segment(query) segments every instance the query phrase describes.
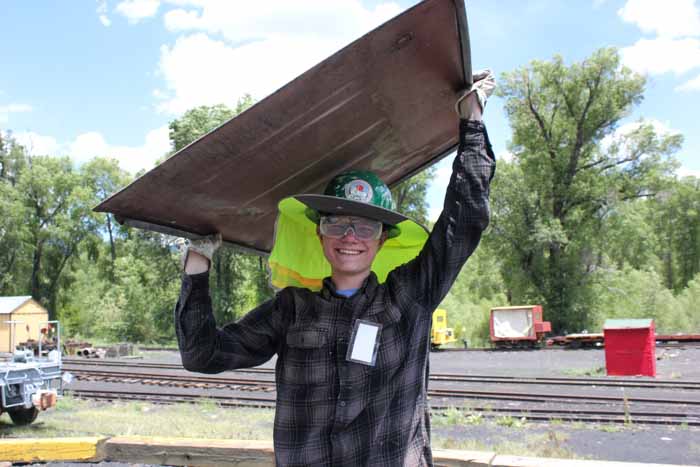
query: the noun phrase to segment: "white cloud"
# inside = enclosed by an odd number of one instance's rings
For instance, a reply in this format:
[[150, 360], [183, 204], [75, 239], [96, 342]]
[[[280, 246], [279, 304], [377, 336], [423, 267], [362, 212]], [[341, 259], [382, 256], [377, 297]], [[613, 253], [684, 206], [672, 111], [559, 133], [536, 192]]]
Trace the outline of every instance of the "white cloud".
[[27, 150], [30, 155], [59, 155], [61, 151], [59, 144], [55, 138], [38, 134], [30, 131], [27, 131], [13, 134], [14, 139]]
[[353, 40], [400, 12], [401, 8], [396, 3], [383, 3], [369, 10], [356, 0], [339, 0], [332, 2], [321, 0], [303, 0], [292, 2], [280, 0], [254, 3], [224, 2], [213, 0], [180, 0], [176, 3], [190, 9], [175, 9], [166, 13], [164, 18], [167, 29], [183, 33], [174, 44], [162, 46], [158, 70], [166, 82], [164, 88], [153, 92], [162, 99], [159, 110], [177, 115], [197, 105], [232, 104], [243, 94], [248, 93], [259, 99], [271, 93]]
[[110, 145], [99, 132], [90, 132], [79, 135], [69, 146], [68, 154], [78, 163], [83, 163], [95, 157], [112, 157], [119, 161], [120, 166], [133, 174], [141, 169], [150, 170], [154, 165], [155, 161], [162, 157], [170, 150], [169, 133], [167, 125], [150, 131], [146, 134], [144, 144], [138, 147]]
[[373, 9], [366, 9], [359, 0], [297, 0], [293, 2], [286, 0], [270, 0], [263, 2], [229, 2], [217, 0], [178, 1], [181, 6], [191, 6], [197, 9], [173, 9], [165, 15], [166, 27], [174, 31], [199, 30], [214, 34], [219, 34], [234, 44], [244, 41], [278, 35], [293, 36], [300, 34], [300, 29], [305, 30], [304, 34], [313, 35], [317, 37], [334, 38], [341, 37], [341, 41], [348, 41], [389, 19], [403, 10], [398, 4], [393, 2], [381, 3]]
[[694, 78], [690, 80], [675, 88], [675, 90], [680, 91], [700, 91], [700, 75], [699, 75]]
[[435, 165], [435, 174], [428, 188], [428, 202], [429, 206], [428, 213], [428, 218], [431, 222], [435, 222], [441, 213], [443, 206], [443, 202], [447, 186], [448, 186], [452, 171], [452, 164], [454, 157], [454, 152], [443, 159]]
[[4, 123], [8, 122], [10, 113], [14, 113], [28, 112], [32, 111], [32, 107], [30, 105], [22, 104], [9, 104], [4, 106], [0, 105], [0, 123]]
[[680, 178], [692, 176], [693, 177], [700, 178], [700, 170], [696, 169], [690, 169], [685, 167], [681, 167], [677, 170], [676, 175]]
[[147, 132], [143, 145], [135, 146], [113, 145], [107, 142], [102, 134], [98, 132], [88, 132], [78, 135], [72, 142], [60, 144], [55, 138], [31, 132], [25, 132], [13, 134], [14, 138], [27, 149], [31, 155], [69, 156], [78, 166], [96, 157], [109, 157], [117, 160], [122, 169], [135, 173], [142, 169], [150, 170], [158, 159], [162, 158], [170, 149], [169, 132], [168, 125]]
[[641, 39], [631, 46], [620, 49], [623, 63], [632, 69], [640, 73], [660, 74], [670, 72], [680, 74], [700, 66], [700, 39], [678, 39], [658, 38], [656, 39]]
[[618, 143], [623, 142], [623, 138], [637, 129], [643, 124], [651, 124], [656, 134], [660, 136], [678, 134], [682, 132], [671, 127], [670, 122], [664, 122], [654, 119], [645, 119], [626, 123], [617, 128], [615, 132], [603, 138], [600, 144], [600, 151], [607, 154], [614, 142]]
[[103, 26], [108, 27], [111, 25], [111, 21], [107, 15], [107, 5], [106, 0], [97, 0], [97, 9], [98, 17], [100, 21]]
[[160, 0], [124, 0], [117, 5], [115, 9], [116, 11], [126, 17], [130, 23], [136, 23], [146, 18], [154, 17], [160, 5]]
[[645, 119], [642, 121], [638, 121], [630, 122], [620, 126], [614, 134], [618, 136], [628, 134], [639, 128], [643, 124], [651, 124], [653, 128], [658, 135], [669, 135], [682, 133], [680, 131], [672, 128], [669, 122], [664, 122], [654, 119]]
[[496, 155], [496, 160], [499, 161], [512, 162], [514, 158], [514, 154], [511, 152], [507, 150], [503, 150], [497, 154]]
[[694, 0], [666, 0], [662, 1], [656, 0], [627, 0], [626, 4], [618, 11], [618, 15], [626, 22], [635, 23], [644, 33], [655, 33], [659, 36], [669, 38], [700, 35], [700, 13]]
[[428, 210], [428, 220], [433, 223], [436, 222], [440, 215], [442, 211], [442, 206], [434, 207], [431, 206]]

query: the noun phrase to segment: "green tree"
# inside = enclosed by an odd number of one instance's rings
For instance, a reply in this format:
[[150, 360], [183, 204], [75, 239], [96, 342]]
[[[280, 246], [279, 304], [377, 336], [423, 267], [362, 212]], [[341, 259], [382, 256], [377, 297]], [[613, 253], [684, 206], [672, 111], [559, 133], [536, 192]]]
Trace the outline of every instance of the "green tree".
[[78, 252], [78, 248], [83, 240], [96, 232], [96, 219], [91, 210], [96, 200], [90, 188], [82, 184], [80, 174], [73, 169], [71, 161], [67, 157], [59, 158], [44, 156], [36, 156], [29, 159], [26, 168], [20, 173], [16, 188], [22, 193], [22, 200], [27, 214], [26, 223], [31, 254], [31, 271], [29, 275], [29, 289], [32, 296], [48, 306], [50, 315], [53, 320], [56, 316], [56, 301], [61, 275], [66, 265]]
[[677, 292], [681, 291], [700, 271], [700, 179], [693, 177], [688, 177], [675, 183], [672, 187], [658, 196], [650, 206], [650, 223], [659, 232], [660, 240], [657, 244], [657, 253], [663, 262], [663, 270], [666, 286]]
[[18, 191], [8, 182], [0, 179], [0, 295], [6, 295], [22, 293], [22, 289], [18, 287], [22, 281], [17, 273], [18, 266], [25, 254], [26, 246], [24, 240], [28, 234], [25, 223], [26, 212]]
[[24, 148], [15, 141], [9, 133], [4, 135], [0, 130], [0, 180], [4, 180], [12, 186], [16, 185], [20, 173], [27, 163], [28, 158]]
[[249, 94], [246, 94], [238, 100], [236, 107], [232, 109], [223, 104], [219, 104], [212, 106], [200, 106], [189, 110], [181, 117], [170, 122], [169, 127], [169, 135], [173, 149], [176, 152], [218, 127], [253, 105], [254, 101]]
[[[501, 182], [511, 202], [519, 195], [522, 199], [514, 206], [500, 205], [494, 211], [494, 222], [501, 233], [513, 227], [518, 235], [505, 235], [500, 252], [504, 256], [515, 256], [506, 263], [522, 268], [523, 283], [518, 285], [524, 292], [518, 295], [542, 297], [555, 331], [584, 329], [591, 321], [590, 298], [592, 274], [600, 265], [601, 238], [597, 235], [608, 213], [621, 202], [652, 196], [664, 187], [675, 164], [667, 157], [681, 146], [682, 137], [678, 135], [657, 135], [651, 125], [640, 123], [635, 130], [614, 137], [609, 145], [600, 143], [613, 136], [620, 120], [643, 98], [644, 79], [621, 65], [617, 51], [603, 48], [582, 62], [566, 66], [560, 56], [548, 62], [533, 61], [530, 66], [503, 75], [500, 94], [506, 99], [505, 108], [513, 130], [511, 148], [518, 166], [515, 179]], [[494, 199], [501, 197], [500, 186], [494, 189]]]
[[391, 189], [392, 196], [396, 203], [396, 207], [397, 211], [417, 221], [423, 225], [428, 225], [428, 206], [426, 197], [429, 184], [432, 182], [436, 169], [432, 166], [405, 180]]
[[0, 130], [0, 295], [20, 294], [28, 292], [23, 286], [21, 269], [22, 261], [26, 254], [26, 238], [28, 234], [25, 223], [26, 213], [25, 207], [22, 201], [21, 193], [16, 186], [20, 171], [26, 164], [27, 158], [22, 147], [18, 145], [9, 134], [3, 134]]
[[[81, 170], [84, 185], [92, 189], [96, 203], [101, 202], [130, 182], [131, 178], [127, 172], [120, 168], [117, 159], [95, 158], [83, 166]], [[126, 238], [127, 230], [119, 226], [111, 213], [101, 213], [96, 216], [98, 221], [97, 230], [100, 235], [106, 236], [109, 243], [109, 255], [108, 278], [113, 280], [115, 263], [117, 259], [117, 243], [120, 238]], [[93, 254], [93, 260], [97, 255]]]

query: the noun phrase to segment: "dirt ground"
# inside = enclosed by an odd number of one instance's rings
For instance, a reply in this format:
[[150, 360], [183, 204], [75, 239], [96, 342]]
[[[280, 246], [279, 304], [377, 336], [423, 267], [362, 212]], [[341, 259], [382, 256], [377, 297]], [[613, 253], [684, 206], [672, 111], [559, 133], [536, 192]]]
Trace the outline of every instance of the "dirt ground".
[[[510, 445], [531, 446], [536, 445], [555, 456], [559, 452], [573, 453], [576, 457], [601, 460], [689, 465], [700, 465], [700, 428], [692, 427], [638, 426], [619, 426], [587, 425], [579, 423], [528, 423], [523, 426], [508, 427], [499, 425], [491, 420], [486, 419], [480, 423], [448, 428], [433, 427], [434, 436], [457, 446], [466, 441], [477, 443], [487, 448]], [[605, 367], [605, 353], [603, 349], [578, 350], [552, 349], [524, 351], [495, 351], [435, 352], [431, 354], [430, 373], [460, 373], [478, 375], [541, 376], [582, 376], [588, 373], [600, 374]], [[657, 378], [666, 379], [700, 381], [700, 347], [676, 348], [657, 347]], [[178, 362], [178, 356], [171, 353], [160, 353], [148, 356], [162, 361]], [[262, 366], [274, 367], [274, 359]]]
[[[618, 461], [694, 465], [700, 465], [700, 429], [691, 427], [637, 426], [611, 426], [558, 423], [554, 425], [545, 423], [528, 423], [521, 427], [505, 427], [489, 421], [478, 424], [451, 428], [434, 427], [433, 434], [444, 439], [472, 440], [488, 446], [511, 444], [544, 446], [553, 453], [568, 451], [581, 458]], [[605, 367], [605, 350], [562, 350], [488, 352], [439, 352], [431, 354], [431, 372], [525, 376], [566, 376], [579, 375]], [[657, 377], [666, 379], [700, 381], [700, 348], [657, 348]]]
[[[700, 428], [683, 426], [670, 427], [647, 425], [592, 425], [565, 422], [549, 423], [530, 422], [504, 426], [491, 419], [485, 418], [478, 423], [467, 423], [457, 426], [434, 423], [433, 431], [434, 446], [439, 439], [440, 447], [478, 449], [503, 451], [513, 449], [520, 455], [527, 455], [528, 448], [552, 457], [571, 457], [615, 461], [656, 463], [700, 466]], [[605, 365], [604, 350], [558, 350], [438, 352], [431, 353], [431, 373], [458, 373], [478, 375], [539, 376], [582, 376], [587, 373], [600, 374]], [[700, 381], [700, 347], [690, 348], [657, 348], [657, 377], [665, 379]], [[149, 352], [144, 354], [144, 360], [177, 363], [180, 357], [174, 352]], [[53, 467], [86, 466], [87, 464], [51, 463]], [[127, 464], [101, 463], [100, 467], [123, 467]], [[274, 367], [274, 359], [261, 366]]]

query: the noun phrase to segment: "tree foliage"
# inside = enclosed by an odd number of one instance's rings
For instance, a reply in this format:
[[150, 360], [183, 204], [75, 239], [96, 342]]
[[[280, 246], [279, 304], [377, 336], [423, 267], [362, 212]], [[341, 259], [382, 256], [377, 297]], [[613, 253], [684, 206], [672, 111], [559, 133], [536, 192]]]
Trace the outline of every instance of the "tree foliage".
[[428, 206], [426, 198], [429, 184], [433, 180], [435, 173], [434, 167], [429, 167], [410, 178], [403, 181], [391, 189], [392, 196], [396, 204], [397, 211], [415, 220], [423, 225], [428, 225]]
[[505, 108], [513, 130], [511, 149], [517, 161], [506, 177], [501, 176], [494, 189], [494, 233], [501, 242], [500, 251], [510, 272], [518, 271], [509, 283], [512, 294], [517, 298], [544, 300], [555, 330], [585, 328], [591, 321], [590, 292], [595, 271], [602, 266], [603, 240], [599, 234], [607, 216], [626, 201], [653, 196], [667, 185], [675, 164], [669, 157], [682, 143], [681, 135], [658, 135], [650, 124], [640, 123], [631, 131], [616, 134], [619, 123], [643, 97], [644, 79], [622, 66], [616, 50], [603, 48], [582, 62], [566, 66], [560, 56], [548, 62], [533, 61], [530, 66], [503, 75], [501, 93], [506, 100]]

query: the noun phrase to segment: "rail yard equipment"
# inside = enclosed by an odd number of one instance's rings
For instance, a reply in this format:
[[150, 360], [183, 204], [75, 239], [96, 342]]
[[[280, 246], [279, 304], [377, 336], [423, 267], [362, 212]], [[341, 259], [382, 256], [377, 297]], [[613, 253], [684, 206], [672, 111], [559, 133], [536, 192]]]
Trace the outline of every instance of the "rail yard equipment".
[[581, 333], [575, 333], [549, 338], [546, 342], [547, 346], [559, 346], [571, 349], [590, 348], [598, 348], [604, 346], [604, 333], [593, 333], [583, 332]]
[[434, 349], [440, 348], [439, 347], [456, 341], [455, 334], [453, 328], [449, 328], [447, 324], [447, 311], [444, 309], [437, 309], [433, 312], [432, 319], [431, 342], [431, 347]]
[[611, 319], [606, 321], [604, 325], [606, 370], [609, 376], [632, 376], [639, 375], [656, 377], [656, 357], [655, 353], [656, 343], [653, 319]]
[[[45, 332], [39, 336], [37, 349], [18, 348], [12, 353], [0, 358], [0, 413], [7, 412], [13, 422], [17, 425], [24, 425], [34, 422], [39, 412], [55, 406], [58, 396], [62, 391], [62, 385], [60, 339], [60, 330], [58, 321], [48, 321], [43, 323]], [[56, 347], [52, 350], [44, 352], [43, 342], [52, 341], [52, 336], [46, 336], [50, 331], [55, 333]]]
[[490, 320], [490, 335], [491, 341], [496, 348], [537, 348], [542, 342], [546, 333], [551, 331], [551, 322], [543, 321], [542, 317], [543, 313], [541, 305], [526, 305], [522, 306], [496, 307], [491, 309]]

